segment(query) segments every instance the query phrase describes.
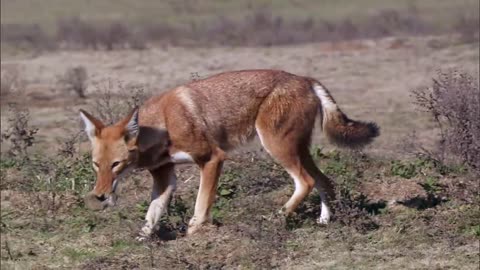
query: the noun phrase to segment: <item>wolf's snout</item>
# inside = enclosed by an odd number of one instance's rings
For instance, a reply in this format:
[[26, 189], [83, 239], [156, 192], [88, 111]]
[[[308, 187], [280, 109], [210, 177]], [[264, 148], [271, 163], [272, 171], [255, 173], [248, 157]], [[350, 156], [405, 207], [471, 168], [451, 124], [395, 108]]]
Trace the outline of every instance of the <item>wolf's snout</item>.
[[106, 198], [104, 194], [103, 194], [100, 196], [95, 195], [95, 196], [97, 199], [98, 200], [102, 202], [106, 200]]
[[105, 195], [97, 196], [95, 193], [91, 192], [84, 197], [84, 202], [86, 207], [92, 210], [102, 210], [106, 207], [108, 206], [107, 199]]

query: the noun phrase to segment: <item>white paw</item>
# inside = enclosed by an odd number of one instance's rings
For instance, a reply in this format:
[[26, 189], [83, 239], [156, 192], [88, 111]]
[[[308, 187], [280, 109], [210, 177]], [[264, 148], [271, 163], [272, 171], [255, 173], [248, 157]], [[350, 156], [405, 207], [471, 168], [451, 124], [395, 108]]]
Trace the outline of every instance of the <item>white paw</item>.
[[135, 239], [140, 242], [143, 242], [150, 238], [153, 232], [153, 229], [151, 225], [145, 224], [142, 228], [139, 234]]
[[143, 226], [141, 230], [141, 235], [148, 237], [152, 235], [153, 231], [153, 226], [151, 226], [147, 224]]
[[197, 221], [197, 217], [195, 216], [193, 216], [190, 220], [188, 224], [189, 227], [193, 227], [194, 226], [198, 223]]
[[328, 224], [330, 220], [330, 216], [320, 216], [317, 220], [317, 224], [326, 225]]
[[136, 241], [141, 242], [145, 242], [149, 237], [142, 235], [138, 236], [135, 238]]
[[325, 197], [324, 193], [323, 195], [321, 194], [322, 201], [321, 204], [321, 212], [320, 216], [317, 220], [317, 223], [322, 225], [326, 225], [329, 223], [331, 214], [330, 210], [328, 206], [325, 202]]
[[284, 217], [285, 218], [290, 216], [294, 216], [297, 214], [293, 211], [288, 211], [286, 206], [282, 207], [277, 213], [280, 217]]
[[200, 229], [201, 225], [191, 225], [193, 226], [189, 226], [187, 230], [187, 235], [191, 235], [195, 233]]
[[190, 220], [188, 225], [187, 234], [187, 235], [191, 235], [195, 233], [199, 228], [201, 224], [196, 216], [193, 216]]

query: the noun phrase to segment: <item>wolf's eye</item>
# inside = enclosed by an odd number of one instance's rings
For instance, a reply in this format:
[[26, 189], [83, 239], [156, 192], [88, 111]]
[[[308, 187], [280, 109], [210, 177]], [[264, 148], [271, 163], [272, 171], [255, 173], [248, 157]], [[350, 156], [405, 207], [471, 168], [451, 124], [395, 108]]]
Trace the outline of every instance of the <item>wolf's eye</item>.
[[117, 161], [113, 163], [111, 167], [112, 169], [119, 165], [120, 163], [121, 162]]

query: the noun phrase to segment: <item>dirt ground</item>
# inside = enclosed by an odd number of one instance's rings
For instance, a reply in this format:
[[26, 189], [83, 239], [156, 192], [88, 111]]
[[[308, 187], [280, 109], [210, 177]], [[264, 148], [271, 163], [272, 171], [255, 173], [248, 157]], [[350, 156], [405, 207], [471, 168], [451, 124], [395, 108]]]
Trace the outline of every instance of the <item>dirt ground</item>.
[[[292, 182], [284, 172], [262, 152], [257, 142], [232, 154], [221, 182], [234, 193], [218, 197], [215, 216], [216, 224], [208, 227], [200, 234], [189, 237], [182, 237], [181, 228], [191, 211], [198, 182], [198, 172], [191, 166], [178, 167], [179, 180], [178, 191], [171, 208], [172, 216], [163, 229], [171, 233], [174, 240], [156, 239], [146, 243], [135, 242], [135, 236], [141, 225], [149, 195], [150, 179], [146, 173], [127, 179], [122, 188], [119, 207], [101, 212], [91, 212], [82, 207], [77, 195], [62, 193], [48, 219], [33, 215], [31, 202], [50, 200], [47, 194], [29, 194], [14, 190], [1, 190], [2, 228], [2, 269], [150, 269], [452, 269], [478, 269], [478, 236], [472, 236], [468, 230], [480, 222], [479, 208], [460, 199], [446, 199], [432, 202], [420, 183], [425, 180], [421, 173], [408, 180], [389, 172], [390, 160], [405, 158], [403, 140], [414, 131], [422, 143], [431, 144], [435, 138], [434, 126], [427, 116], [415, 109], [410, 94], [411, 90], [430, 83], [437, 69], [458, 68], [476, 75], [479, 71], [479, 44], [457, 44], [451, 36], [442, 37], [400, 38], [264, 48], [157, 48], [144, 51], [63, 51], [12, 58], [2, 56], [2, 69], [17, 69], [25, 81], [26, 90], [1, 97], [2, 131], [7, 127], [7, 103], [12, 102], [30, 109], [32, 125], [39, 128], [36, 152], [51, 152], [58, 140], [80, 129], [78, 108], [92, 108], [101, 88], [109, 83], [142, 85], [149, 94], [159, 93], [182, 83], [223, 71], [258, 68], [282, 69], [292, 73], [314, 77], [326, 85], [342, 108], [351, 118], [374, 121], [381, 127], [381, 136], [364, 151], [367, 158], [349, 157], [349, 152], [341, 151], [342, 159], [334, 157], [334, 147], [325, 143], [319, 131], [315, 133], [314, 144], [322, 146], [325, 156], [319, 158], [320, 169], [333, 168], [337, 165], [353, 171], [359, 182], [354, 190], [366, 195], [369, 214], [348, 212], [352, 219], [339, 217], [334, 223], [326, 227], [314, 225], [315, 215], [319, 213], [318, 196], [312, 195], [292, 220], [285, 221], [272, 215], [287, 200], [293, 189]], [[89, 74], [87, 99], [81, 99], [58, 88], [56, 79], [69, 67], [84, 66]], [[472, 176], [455, 174], [440, 177], [439, 186], [456, 186], [460, 182], [467, 182]], [[347, 174], [333, 169], [329, 175], [342, 179]], [[475, 224], [458, 225], [468, 216]], [[419, 198], [421, 206], [404, 203]]]

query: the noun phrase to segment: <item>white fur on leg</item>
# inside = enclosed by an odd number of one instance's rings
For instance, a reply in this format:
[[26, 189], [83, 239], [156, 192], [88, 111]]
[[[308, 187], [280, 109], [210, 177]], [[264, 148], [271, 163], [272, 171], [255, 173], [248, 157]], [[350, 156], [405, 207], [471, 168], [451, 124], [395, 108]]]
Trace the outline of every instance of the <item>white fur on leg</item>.
[[326, 203], [326, 194], [323, 192], [320, 193], [321, 201], [321, 214], [317, 221], [318, 224], [322, 224], [325, 225], [329, 223], [331, 214], [330, 210], [327, 204]]
[[176, 188], [176, 178], [173, 172], [169, 179], [169, 185], [166, 189], [162, 194], [158, 194], [158, 192], [155, 187], [152, 193], [152, 201], [150, 204], [145, 218], [146, 222], [142, 229], [141, 236], [144, 237], [149, 237], [153, 233], [154, 229], [167, 207], [171, 196]]
[[[190, 220], [189, 223], [187, 234], [192, 234], [198, 230], [202, 225], [208, 221], [211, 222], [212, 220], [211, 212], [210, 214], [209, 212], [208, 216], [204, 216], [202, 217], [194, 215]], [[201, 211], [196, 209], [197, 211], [195, 212]]]
[[287, 214], [285, 213], [292, 214], [287, 212], [292, 211], [292, 207], [297, 200], [300, 195], [301, 194], [305, 192], [306, 187], [302, 185], [302, 182], [300, 181], [298, 176], [291, 171], [287, 170], [286, 170], [289, 174], [294, 180], [295, 188], [294, 192], [291, 197], [282, 208], [279, 213], [280, 214]]
[[[195, 204], [194, 213], [193, 217], [190, 219], [188, 227], [187, 234], [190, 235], [197, 231], [202, 225], [203, 224], [208, 221], [212, 221], [212, 218], [211, 213], [206, 213], [206, 208], [208, 207], [207, 202], [206, 202], [204, 197], [202, 196], [203, 192], [200, 184], [200, 188], [198, 191], [196, 200]], [[202, 183], [203, 179], [201, 179], [199, 183]]]
[[143, 234], [147, 236], [151, 235], [155, 226], [160, 219], [163, 213], [164, 213], [168, 203], [169, 199], [171, 193], [165, 192], [164, 193], [156, 199], [152, 201], [150, 205], [147, 213], [145, 218], [146, 222], [146, 223], [142, 229]]
[[188, 227], [187, 234], [190, 235], [194, 233], [198, 230], [201, 225], [202, 224], [198, 222], [198, 218], [195, 216], [194, 216], [190, 219]]

